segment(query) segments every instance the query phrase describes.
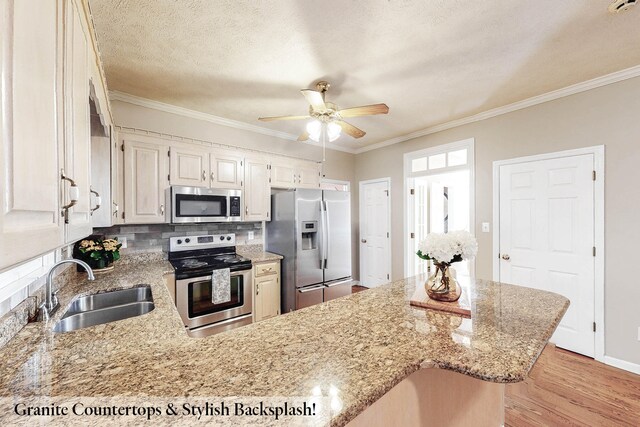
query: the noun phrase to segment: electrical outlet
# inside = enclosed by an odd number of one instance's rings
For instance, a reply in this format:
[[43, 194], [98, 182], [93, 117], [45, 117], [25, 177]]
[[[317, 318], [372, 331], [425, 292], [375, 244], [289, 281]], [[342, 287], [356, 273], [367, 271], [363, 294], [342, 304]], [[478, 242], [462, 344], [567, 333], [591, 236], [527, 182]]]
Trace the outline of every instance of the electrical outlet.
[[488, 233], [489, 231], [490, 233], [490, 223], [488, 222], [484, 222], [481, 224], [482, 228], [482, 232]]
[[127, 237], [121, 236], [123, 237], [117, 236], [118, 238], [119, 243], [122, 244], [121, 248], [127, 248]]
[[254, 231], [248, 231], [248, 235], [247, 239], [249, 240], [253, 240], [255, 237]]

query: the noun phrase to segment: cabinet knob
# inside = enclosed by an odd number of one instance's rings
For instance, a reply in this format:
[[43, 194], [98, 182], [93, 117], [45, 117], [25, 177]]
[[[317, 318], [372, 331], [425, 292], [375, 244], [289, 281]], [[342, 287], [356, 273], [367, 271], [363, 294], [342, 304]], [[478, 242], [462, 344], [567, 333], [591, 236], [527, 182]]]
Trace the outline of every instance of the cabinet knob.
[[510, 260], [510, 256], [507, 254], [503, 254], [501, 257], [502, 259], [507, 261]]
[[215, 181], [215, 173], [213, 172], [211, 172], [211, 181]]
[[361, 243], [367, 243], [367, 240], [365, 239], [361, 239]]
[[259, 293], [259, 284], [257, 284], [256, 287], [256, 295], [260, 294]]
[[202, 175], [202, 180], [205, 181], [206, 181], [206, 171], [203, 170]]
[[160, 208], [161, 215], [164, 215], [165, 211], [164, 204], [162, 204], [161, 203]]

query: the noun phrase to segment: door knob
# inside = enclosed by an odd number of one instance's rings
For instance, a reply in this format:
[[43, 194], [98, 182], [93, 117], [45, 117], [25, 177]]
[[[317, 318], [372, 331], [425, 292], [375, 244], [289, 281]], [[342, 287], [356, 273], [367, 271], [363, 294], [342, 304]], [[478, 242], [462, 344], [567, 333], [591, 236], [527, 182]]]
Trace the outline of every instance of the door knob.
[[507, 261], [510, 260], [510, 256], [507, 254], [503, 254], [501, 257], [502, 259]]
[[367, 243], [367, 240], [365, 239], [361, 239], [362, 244], [363, 243]]

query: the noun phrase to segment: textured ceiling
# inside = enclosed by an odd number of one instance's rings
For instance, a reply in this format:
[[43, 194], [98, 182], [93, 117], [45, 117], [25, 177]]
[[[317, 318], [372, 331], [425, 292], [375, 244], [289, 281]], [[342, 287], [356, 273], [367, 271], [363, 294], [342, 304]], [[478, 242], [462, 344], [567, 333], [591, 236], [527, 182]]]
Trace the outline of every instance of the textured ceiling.
[[384, 102], [390, 106], [389, 115], [349, 119], [368, 134], [357, 141], [345, 135], [335, 142], [356, 149], [438, 124], [501, 106], [640, 64], [640, 5], [616, 16], [608, 13], [609, 0], [494, 0], [476, 1], [438, 0], [282, 1], [193, 0], [90, 0], [109, 89], [297, 135], [305, 124], [301, 122], [257, 122], [259, 116], [307, 114], [307, 104], [298, 91], [324, 78], [333, 84], [326, 98], [342, 107]]

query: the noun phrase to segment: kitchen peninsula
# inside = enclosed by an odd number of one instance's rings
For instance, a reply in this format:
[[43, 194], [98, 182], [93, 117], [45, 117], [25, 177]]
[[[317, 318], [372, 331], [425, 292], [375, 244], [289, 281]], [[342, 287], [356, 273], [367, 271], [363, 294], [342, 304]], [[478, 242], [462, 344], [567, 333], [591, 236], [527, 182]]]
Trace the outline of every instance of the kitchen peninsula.
[[[383, 424], [385, 406], [392, 405], [408, 390], [407, 382], [415, 384], [415, 390], [439, 388], [422, 406], [454, 391], [448, 399], [458, 407], [460, 417], [482, 404], [482, 413], [467, 414], [479, 421], [488, 416], [486, 426], [503, 416], [503, 383], [523, 381], [568, 307], [568, 300], [552, 293], [487, 281], [478, 281], [471, 287], [472, 319], [464, 319], [410, 307], [409, 298], [416, 286], [422, 286], [423, 277], [410, 278], [203, 339], [188, 338], [162, 276], [171, 271], [170, 264], [159, 255], [138, 255], [122, 261], [116, 271], [89, 283], [83, 273], [72, 273], [72, 278], [60, 291], [61, 310], [47, 323], [30, 323], [0, 350], [0, 397], [17, 399], [38, 396], [57, 397], [166, 396], [308, 396], [317, 391], [323, 395], [331, 394], [338, 402], [332, 408], [330, 425], [370, 425], [372, 415]], [[108, 290], [131, 287], [139, 284], [151, 284], [155, 309], [146, 315], [61, 334], [52, 333], [52, 328], [62, 315], [73, 297]], [[3, 405], [0, 419], [12, 409]], [[464, 396], [470, 392], [477, 393], [476, 401]]]

